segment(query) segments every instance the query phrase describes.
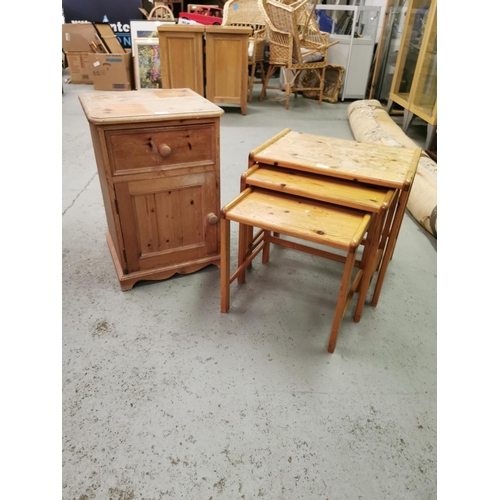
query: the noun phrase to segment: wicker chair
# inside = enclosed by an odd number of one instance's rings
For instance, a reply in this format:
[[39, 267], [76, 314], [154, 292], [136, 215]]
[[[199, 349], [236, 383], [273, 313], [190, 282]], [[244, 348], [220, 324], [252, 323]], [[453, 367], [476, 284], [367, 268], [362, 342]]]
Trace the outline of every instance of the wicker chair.
[[147, 18], [149, 20], [171, 20], [176, 21], [172, 10], [169, 6], [165, 5], [156, 5], [149, 14]]
[[[310, 90], [319, 91], [318, 104], [322, 103], [328, 48], [340, 42], [339, 40], [329, 43], [329, 34], [320, 31], [308, 8], [309, 0], [299, 0], [288, 5], [275, 0], [258, 0], [260, 8], [266, 20], [268, 32], [270, 53], [269, 66], [261, 91], [260, 100], [264, 99], [267, 89], [277, 89], [286, 91], [286, 99], [285, 108], [289, 110], [289, 100], [291, 92], [297, 96], [299, 91]], [[319, 83], [317, 87], [300, 87], [300, 74], [304, 71], [312, 71], [317, 77]], [[269, 79], [277, 67], [283, 68], [284, 78], [284, 86], [269, 86]]]
[[248, 86], [248, 102], [252, 102], [253, 90], [253, 86], [255, 78], [256, 67], [259, 67], [261, 77], [256, 83], [263, 83], [264, 79], [264, 51], [266, 40], [266, 22], [258, 6], [257, 0], [228, 0], [224, 5], [222, 26], [234, 26], [251, 27], [253, 32], [249, 39], [249, 46], [248, 63], [250, 67]]

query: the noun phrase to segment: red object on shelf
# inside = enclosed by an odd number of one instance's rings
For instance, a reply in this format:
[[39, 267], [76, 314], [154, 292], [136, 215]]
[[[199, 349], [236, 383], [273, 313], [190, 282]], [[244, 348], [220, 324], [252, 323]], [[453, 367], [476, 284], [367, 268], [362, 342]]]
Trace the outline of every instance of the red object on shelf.
[[223, 9], [221, 8], [210, 6], [198, 6], [195, 11], [191, 13], [187, 12], [182, 12], [178, 14], [179, 19], [185, 19], [194, 21], [200, 24], [207, 25], [221, 25], [223, 17]]

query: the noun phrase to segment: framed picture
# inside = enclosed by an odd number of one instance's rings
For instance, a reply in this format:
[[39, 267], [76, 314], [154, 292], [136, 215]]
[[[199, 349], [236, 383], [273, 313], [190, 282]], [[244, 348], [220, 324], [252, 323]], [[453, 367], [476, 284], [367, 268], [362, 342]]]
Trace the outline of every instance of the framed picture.
[[135, 48], [134, 43], [136, 39], [143, 39], [158, 38], [158, 26], [164, 24], [175, 24], [175, 20], [158, 21], [156, 20], [130, 20], [130, 31], [132, 51], [132, 56], [135, 57]]
[[162, 88], [161, 79], [160, 54], [158, 38], [137, 38], [135, 42], [134, 72], [136, 88], [137, 90], [144, 89], [153, 89]]

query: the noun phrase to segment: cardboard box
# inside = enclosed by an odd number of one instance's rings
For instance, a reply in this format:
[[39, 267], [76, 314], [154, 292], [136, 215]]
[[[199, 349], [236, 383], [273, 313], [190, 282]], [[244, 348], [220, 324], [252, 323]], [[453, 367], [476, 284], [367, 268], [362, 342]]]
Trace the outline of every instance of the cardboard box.
[[97, 33], [92, 23], [76, 23], [72, 24], [62, 24], [62, 48], [65, 53], [72, 52], [90, 52], [90, 46], [92, 42], [96, 40]]
[[116, 35], [108, 23], [95, 23], [94, 21], [93, 25], [99, 38], [101, 39], [108, 52], [114, 54], [121, 54], [127, 52], [120, 43]]
[[[99, 80], [97, 84], [100, 90], [130, 90], [131, 83], [130, 70], [131, 65], [130, 60], [111, 27], [108, 23], [71, 23], [62, 25], [62, 47], [67, 57], [72, 84], [93, 84], [94, 73]], [[107, 54], [94, 53], [91, 48], [92, 44], [96, 50], [98, 45], [102, 49], [113, 53]]]
[[90, 45], [96, 38], [96, 32], [94, 26], [90, 23], [77, 23], [73, 24], [62, 24], [62, 48], [65, 54], [70, 72], [71, 83], [76, 84], [92, 84], [92, 72], [89, 65]]
[[66, 56], [70, 72], [71, 83], [76, 84], [92, 84], [92, 71], [89, 58], [92, 54], [88, 52], [67, 52]]
[[133, 89], [132, 80], [132, 58], [130, 49], [126, 49], [126, 53], [114, 54], [89, 54], [89, 64], [92, 69], [91, 77], [94, 85], [94, 90], [128, 91]]

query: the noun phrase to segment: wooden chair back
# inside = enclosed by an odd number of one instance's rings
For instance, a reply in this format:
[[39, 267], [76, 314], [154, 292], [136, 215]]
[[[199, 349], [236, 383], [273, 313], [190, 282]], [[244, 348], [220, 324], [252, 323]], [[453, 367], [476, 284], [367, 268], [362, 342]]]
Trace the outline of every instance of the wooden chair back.
[[156, 5], [151, 11], [148, 16], [148, 20], [176, 20], [172, 11], [168, 6], [164, 5]]

